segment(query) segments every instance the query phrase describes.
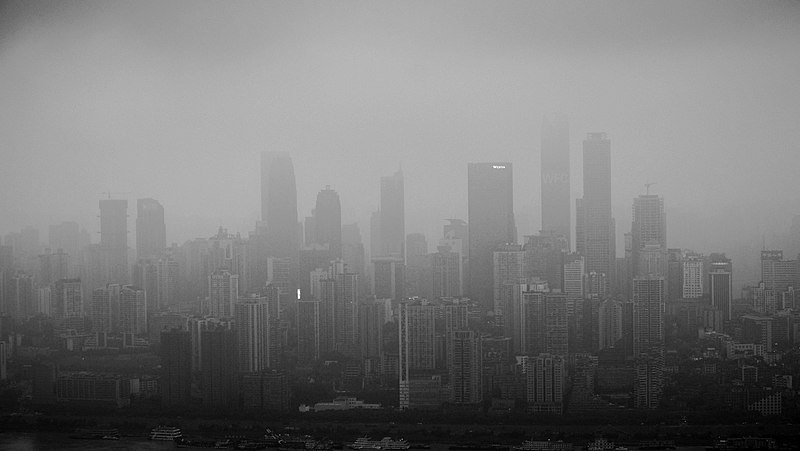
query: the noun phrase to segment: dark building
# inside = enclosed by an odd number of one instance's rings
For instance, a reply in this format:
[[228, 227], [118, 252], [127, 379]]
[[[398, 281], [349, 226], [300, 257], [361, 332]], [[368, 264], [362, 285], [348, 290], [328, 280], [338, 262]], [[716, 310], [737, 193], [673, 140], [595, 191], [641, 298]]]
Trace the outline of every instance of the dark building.
[[242, 377], [242, 389], [243, 407], [248, 410], [255, 410], [277, 412], [283, 412], [289, 410], [290, 389], [287, 375], [281, 371], [267, 371], [257, 373], [247, 374]]
[[605, 133], [589, 133], [583, 144], [583, 187], [584, 193], [583, 198], [577, 200], [576, 223], [576, 247], [578, 252], [585, 257], [585, 268], [587, 274], [595, 273], [607, 280], [613, 280], [613, 271], [616, 265], [615, 228], [611, 207], [611, 165], [610, 142]]
[[313, 244], [327, 245], [330, 251], [331, 259], [342, 258], [342, 238], [341, 207], [338, 193], [329, 186], [318, 193], [316, 200], [313, 219]]
[[166, 228], [164, 216], [164, 208], [157, 200], [146, 198], [137, 200], [136, 237], [136, 242], [137, 258], [141, 259], [160, 255], [166, 248]]
[[265, 224], [270, 255], [277, 257], [287, 257], [296, 262], [299, 246], [299, 241], [297, 207], [297, 195], [294, 171], [292, 160], [288, 152], [272, 151], [262, 152], [261, 167], [261, 185], [262, 219]]
[[501, 162], [491, 163], [469, 163], [468, 168], [468, 212], [469, 234], [469, 296], [479, 304], [485, 313], [493, 309], [493, 256], [497, 246], [516, 242], [516, 229], [514, 221], [512, 167], [511, 163]]
[[404, 198], [404, 178], [401, 170], [392, 175], [381, 177], [381, 201], [379, 226], [380, 230], [380, 253], [374, 255], [399, 257], [405, 259], [405, 221]]
[[571, 225], [570, 174], [569, 126], [566, 118], [560, 115], [544, 116], [542, 128], [541, 157], [541, 175], [542, 231], [557, 234], [566, 238], [568, 250], [570, 245]]
[[202, 347], [201, 352], [201, 382], [204, 406], [209, 406], [227, 408], [236, 407], [238, 403], [237, 368], [238, 370], [236, 339], [236, 331], [219, 326], [214, 329], [206, 330], [201, 332]]
[[708, 285], [709, 287], [711, 306], [722, 312], [722, 317], [723, 321], [731, 321], [733, 293], [732, 276], [732, 262], [724, 254], [712, 253], [710, 256], [709, 281]]
[[160, 383], [162, 398], [162, 405], [166, 407], [179, 407], [186, 406], [190, 403], [191, 387], [192, 345], [190, 332], [174, 330], [161, 333], [161, 357], [162, 375]]
[[116, 199], [103, 199], [99, 201], [100, 213], [100, 245], [105, 261], [105, 278], [107, 283], [118, 283], [123, 284], [128, 283], [129, 276], [128, 272], [127, 213], [128, 201]]

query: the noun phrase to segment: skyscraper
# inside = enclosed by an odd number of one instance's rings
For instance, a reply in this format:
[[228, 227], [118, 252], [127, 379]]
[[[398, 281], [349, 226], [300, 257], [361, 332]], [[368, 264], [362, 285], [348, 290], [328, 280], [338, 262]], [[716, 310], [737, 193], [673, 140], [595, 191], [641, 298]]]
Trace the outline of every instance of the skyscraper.
[[298, 232], [297, 195], [294, 171], [292, 160], [288, 152], [271, 151], [261, 153], [261, 183], [262, 219], [266, 226], [269, 251], [271, 256], [280, 257], [287, 257], [296, 262], [299, 247]]
[[585, 257], [585, 270], [587, 274], [596, 273], [597, 277], [612, 281], [616, 258], [615, 249], [614, 222], [611, 212], [611, 165], [610, 142], [605, 133], [589, 133], [583, 144], [583, 187], [584, 193], [583, 198], [577, 200], [576, 223], [576, 250]]
[[141, 335], [147, 333], [147, 311], [144, 290], [128, 285], [122, 287], [119, 298], [120, 320], [120, 328], [122, 333]]
[[528, 410], [535, 413], [539, 412], [559, 415], [563, 414], [564, 390], [566, 375], [564, 357], [544, 353], [529, 357], [527, 364], [527, 394]]
[[99, 201], [101, 234], [100, 239], [100, 247], [105, 259], [106, 275], [105, 273], [106, 282], [119, 283], [127, 283], [129, 278], [128, 269], [127, 220], [127, 211], [128, 201], [116, 199], [103, 199]]
[[381, 251], [380, 256], [392, 256], [399, 257], [405, 260], [405, 220], [404, 197], [404, 180], [402, 171], [398, 170], [395, 174], [381, 177], [381, 195], [380, 218], [379, 224], [380, 230]]
[[570, 188], [570, 167], [569, 126], [566, 118], [560, 115], [544, 116], [542, 127], [541, 158], [541, 177], [542, 231], [556, 234], [565, 237], [568, 251], [570, 248], [571, 211]]
[[458, 330], [453, 332], [449, 338], [451, 342], [448, 351], [452, 352], [452, 358], [447, 359], [451, 362], [448, 366], [450, 383], [452, 387], [451, 401], [457, 404], [475, 404], [482, 401], [482, 347], [481, 337], [473, 331], [465, 330]]
[[509, 313], [512, 300], [514, 287], [527, 281], [525, 267], [525, 260], [526, 254], [522, 249], [522, 245], [512, 244], [505, 244], [497, 247], [493, 254], [493, 309], [496, 320], [501, 326]]
[[161, 390], [163, 406], [176, 407], [183, 407], [189, 404], [191, 392], [192, 348], [191, 333], [187, 331], [174, 330], [161, 333], [161, 356], [162, 376], [159, 386]]
[[237, 371], [236, 336], [235, 331], [222, 326], [217, 326], [200, 332], [202, 337], [201, 382], [204, 405], [216, 407], [235, 407], [238, 403]]
[[338, 193], [327, 185], [326, 188], [318, 193], [314, 213], [313, 228], [314, 244], [327, 245], [332, 259], [342, 258], [342, 238], [341, 207]]
[[664, 339], [664, 301], [665, 281], [663, 277], [655, 277], [649, 276], [644, 278], [634, 278], [633, 283], [633, 350], [635, 356], [653, 350], [658, 350], [663, 353]]
[[140, 259], [151, 257], [156, 257], [166, 249], [166, 228], [164, 216], [164, 208], [157, 200], [149, 198], [137, 199], [136, 238], [136, 244], [137, 258]]
[[481, 307], [484, 312], [493, 311], [493, 254], [499, 245], [516, 242], [516, 229], [514, 221], [512, 167], [511, 163], [500, 162], [490, 163], [469, 163], [468, 168], [468, 212], [469, 234], [469, 294]]
[[418, 377], [424, 377], [431, 371], [435, 369], [435, 324], [436, 308], [432, 305], [415, 302], [413, 303], [403, 303], [399, 304], [398, 321], [399, 345], [399, 405], [401, 409], [410, 407], [410, 402], [412, 380]]
[[667, 277], [668, 262], [667, 255], [666, 222], [664, 210], [664, 200], [659, 195], [639, 195], [633, 202], [633, 218], [631, 230], [632, 240], [632, 252], [634, 273], [631, 277], [643, 277], [649, 275]]
[[711, 305], [722, 312], [723, 321], [727, 321], [731, 320], [733, 287], [732, 284], [732, 262], [723, 254], [714, 253], [710, 255], [709, 282], [709, 288]]
[[217, 269], [208, 277], [209, 289], [209, 314], [217, 318], [230, 317], [233, 315], [234, 304], [238, 298], [239, 292], [239, 279], [238, 275], [232, 274], [227, 270], [223, 269]]
[[235, 325], [237, 334], [239, 372], [257, 372], [276, 367], [279, 360], [278, 325], [278, 299], [266, 296], [258, 297], [253, 294], [253, 297], [240, 299], [235, 305]]

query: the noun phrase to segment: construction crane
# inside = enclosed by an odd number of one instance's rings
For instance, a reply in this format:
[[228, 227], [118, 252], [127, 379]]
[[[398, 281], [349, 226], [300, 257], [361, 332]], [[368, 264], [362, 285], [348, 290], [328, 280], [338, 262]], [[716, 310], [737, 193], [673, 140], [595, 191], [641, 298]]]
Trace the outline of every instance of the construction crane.
[[650, 186], [657, 184], [658, 183], [652, 182], [648, 183], [646, 183], [644, 184], [646, 188], [646, 194], [649, 195]]

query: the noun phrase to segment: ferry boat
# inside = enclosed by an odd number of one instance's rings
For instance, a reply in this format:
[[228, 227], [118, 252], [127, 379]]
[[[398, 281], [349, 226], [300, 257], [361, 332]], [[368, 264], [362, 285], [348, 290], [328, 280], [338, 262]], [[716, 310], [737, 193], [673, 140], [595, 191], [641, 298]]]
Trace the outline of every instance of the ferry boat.
[[70, 436], [70, 438], [88, 440], [120, 440], [120, 434], [118, 429], [114, 428], [114, 429], [77, 429], [74, 434]]
[[150, 433], [149, 439], [159, 441], [172, 441], [178, 438], [182, 437], [181, 430], [176, 427], [162, 426], [158, 426], [152, 429]]
[[384, 437], [380, 440], [373, 440], [367, 436], [359, 438], [349, 446], [354, 450], [382, 450], [395, 451], [408, 450], [411, 446], [406, 440], [402, 439], [395, 440], [390, 437]]
[[513, 451], [571, 451], [575, 449], [572, 443], [567, 443], [562, 441], [540, 440], [526, 440], [519, 446], [512, 447]]

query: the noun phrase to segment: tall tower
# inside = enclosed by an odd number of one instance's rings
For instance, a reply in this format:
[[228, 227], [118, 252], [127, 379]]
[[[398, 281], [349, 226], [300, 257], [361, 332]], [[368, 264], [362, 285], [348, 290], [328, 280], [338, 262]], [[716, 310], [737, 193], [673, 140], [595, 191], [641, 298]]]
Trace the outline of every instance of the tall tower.
[[584, 193], [583, 198], [577, 200], [576, 246], [579, 253], [585, 256], [586, 274], [595, 273], [597, 277], [612, 281], [616, 258], [614, 221], [611, 212], [611, 166], [610, 141], [605, 133], [589, 133], [583, 144], [583, 154], [584, 174], [583, 187]]
[[166, 240], [166, 230], [163, 206], [155, 199], [146, 198], [137, 200], [136, 237], [136, 242], [137, 258], [140, 259], [157, 256], [165, 250], [167, 245]]
[[632, 253], [634, 269], [633, 277], [643, 277], [649, 275], [667, 277], [667, 254], [666, 221], [664, 209], [664, 201], [662, 197], [647, 194], [638, 196], [633, 202], [632, 241]]
[[174, 330], [161, 333], [161, 356], [162, 376], [159, 384], [162, 394], [162, 406], [188, 406], [191, 396], [192, 345], [191, 338], [191, 333], [187, 331]]
[[513, 193], [512, 164], [505, 162], [493, 162], [491, 163], [469, 163], [468, 168], [468, 212], [469, 234], [469, 294], [472, 299], [477, 301], [484, 313], [493, 310], [493, 253], [499, 245], [516, 242], [516, 230], [513, 209]]
[[326, 185], [326, 188], [318, 193], [316, 200], [316, 205], [314, 211], [314, 234], [314, 243], [322, 245], [328, 245], [332, 259], [342, 258], [342, 236], [341, 209], [339, 196], [337, 192]]
[[571, 210], [570, 189], [570, 167], [569, 126], [566, 117], [560, 115], [544, 116], [542, 127], [541, 156], [541, 179], [542, 231], [556, 234], [564, 237], [567, 242], [567, 249], [570, 249]]
[[116, 283], [127, 283], [129, 277], [128, 270], [127, 223], [127, 211], [128, 201], [116, 199], [103, 199], [99, 201], [100, 213], [100, 225], [101, 229], [100, 246], [104, 255], [106, 264], [106, 281]]
[[663, 353], [664, 339], [664, 321], [663, 314], [665, 306], [664, 292], [665, 288], [665, 281], [663, 277], [651, 277], [633, 279], [633, 348], [635, 356], [654, 350], [659, 350]]
[[731, 320], [733, 287], [732, 284], [732, 262], [723, 254], [714, 253], [710, 255], [709, 282], [709, 288], [711, 304], [714, 308], [722, 311], [723, 322]]
[[297, 205], [297, 195], [295, 178], [292, 160], [288, 152], [271, 151], [261, 153], [261, 185], [262, 219], [266, 226], [270, 255], [277, 257], [287, 257], [296, 262], [299, 249]]
[[404, 178], [401, 170], [392, 175], [381, 177], [380, 233], [381, 247], [381, 256], [393, 256], [405, 259], [405, 220], [404, 197]]
[[235, 304], [235, 325], [237, 333], [238, 359], [239, 371], [248, 373], [257, 372], [276, 367], [279, 360], [278, 352], [280, 348], [278, 341], [279, 336], [278, 329], [279, 325], [278, 314], [278, 298], [264, 297], [243, 298]]
[[448, 339], [451, 342], [447, 349], [453, 353], [448, 366], [449, 372], [449, 379], [452, 386], [452, 392], [451, 401], [457, 404], [475, 404], [482, 401], [482, 344], [481, 337], [473, 331], [465, 330], [455, 330]]

